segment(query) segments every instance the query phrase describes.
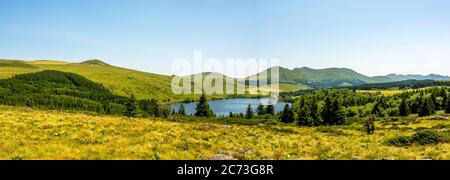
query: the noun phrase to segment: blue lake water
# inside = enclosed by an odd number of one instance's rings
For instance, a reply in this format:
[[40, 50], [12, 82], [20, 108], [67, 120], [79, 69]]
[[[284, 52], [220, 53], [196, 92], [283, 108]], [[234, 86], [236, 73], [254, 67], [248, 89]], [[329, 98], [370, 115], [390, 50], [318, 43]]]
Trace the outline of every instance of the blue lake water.
[[[258, 99], [244, 98], [240, 98], [238, 99], [232, 99], [216, 100], [212, 100], [208, 101], [211, 108], [214, 113], [218, 116], [228, 116], [230, 112], [235, 113], [245, 113], [248, 105], [251, 104], [252, 108], [256, 112], [257, 107], [261, 104], [266, 105], [268, 104], [268, 99]], [[191, 114], [191, 115], [195, 114], [195, 110], [197, 103], [198, 102], [194, 102], [190, 103], [183, 103], [184, 106], [187, 114]], [[284, 106], [290, 103], [276, 103], [278, 104], [274, 104], [275, 108], [275, 111], [279, 112], [283, 110]], [[174, 104], [170, 105], [170, 107], [177, 112], [180, 106], [180, 104]]]

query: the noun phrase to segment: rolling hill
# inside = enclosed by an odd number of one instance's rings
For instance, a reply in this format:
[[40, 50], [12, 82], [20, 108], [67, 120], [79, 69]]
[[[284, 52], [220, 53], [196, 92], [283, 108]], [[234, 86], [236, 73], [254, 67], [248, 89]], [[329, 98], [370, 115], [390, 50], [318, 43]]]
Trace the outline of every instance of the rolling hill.
[[[279, 81], [284, 84], [305, 85], [314, 88], [327, 88], [341, 86], [347, 86], [364, 84], [376, 82], [370, 77], [365, 76], [350, 69], [342, 68], [337, 68], [315, 69], [305, 67], [301, 68], [296, 68], [291, 70], [283, 67], [279, 67]], [[272, 68], [269, 68], [261, 73], [267, 73], [270, 77]], [[249, 77], [250, 78], [254, 78], [260, 74]]]
[[450, 78], [449, 76], [444, 76], [435, 74], [431, 74], [426, 76], [420, 75], [402, 75], [394, 74], [390, 74], [386, 76], [377, 76], [373, 77], [377, 83], [395, 82], [399, 81], [412, 80], [449, 80]]
[[[93, 81], [101, 84], [111, 90], [117, 95], [124, 96], [129, 96], [133, 93], [138, 99], [149, 98], [153, 98], [161, 100], [172, 98], [176, 99], [181, 98], [167, 93], [171, 91], [170, 85], [171, 81], [171, 77], [169, 76], [155, 74], [137, 71], [113, 66], [107, 64], [99, 60], [90, 60], [79, 63], [72, 63], [57, 61], [40, 60], [36, 61], [1, 60], [2, 64], [7, 64], [10, 62], [17, 62], [12, 66], [4, 65], [0, 67], [0, 79], [10, 78], [14, 75], [19, 74], [37, 72], [45, 70], [54, 70], [75, 73], [85, 77]], [[17, 63], [21, 63], [20, 67]]]
[[[393, 82], [411, 80], [449, 80], [450, 77], [441, 75], [431, 74], [426, 76], [418, 75], [400, 75], [392, 74], [385, 76], [376, 76], [372, 77], [366, 76], [355, 71], [347, 68], [336, 68], [314, 69], [306, 67], [290, 69], [279, 67], [279, 81], [284, 84], [305, 85], [312, 88], [328, 88], [346, 86], [365, 85], [363, 84], [382, 83]], [[260, 73], [266, 73], [270, 76], [272, 68], [270, 68]], [[260, 74], [256, 74], [246, 79], [253, 79]]]
[[[65, 72], [75, 73], [85, 77], [90, 80], [99, 83], [109, 89], [115, 94], [121, 96], [129, 96], [133, 94], [139, 99], [156, 99], [162, 101], [179, 101], [187, 99], [197, 99], [199, 95], [176, 95], [172, 93], [171, 84], [173, 76], [162, 75], [138, 71], [114, 66], [99, 60], [93, 59], [95, 60], [89, 60], [79, 63], [72, 63], [60, 61], [46, 60], [27, 61], [19, 60], [0, 60], [0, 79], [10, 78], [18, 74], [30, 73], [48, 70], [55, 70]], [[288, 85], [281, 85], [280, 91], [290, 91], [308, 88], [304, 86]], [[219, 98], [230, 97], [225, 95], [210, 95], [214, 98]], [[269, 89], [267, 88], [262, 88], [262, 91]]]

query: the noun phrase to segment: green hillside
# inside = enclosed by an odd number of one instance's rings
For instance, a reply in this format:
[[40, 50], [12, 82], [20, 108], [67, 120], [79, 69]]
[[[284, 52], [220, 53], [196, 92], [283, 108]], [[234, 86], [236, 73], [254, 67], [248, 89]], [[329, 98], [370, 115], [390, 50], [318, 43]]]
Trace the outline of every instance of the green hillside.
[[[315, 88], [325, 88], [341, 86], [347, 86], [365, 84], [374, 82], [374, 80], [370, 77], [365, 76], [350, 69], [342, 68], [311, 69], [306, 67], [300, 68], [296, 68], [292, 70], [283, 67], [279, 67], [279, 79], [280, 83], [300, 85], [304, 85]], [[267, 73], [270, 77], [272, 69], [267, 69], [261, 73]], [[255, 78], [255, 75], [249, 78]]]
[[112, 90], [115, 94], [123, 96], [129, 96], [134, 93], [138, 99], [151, 98], [161, 99], [159, 100], [174, 98], [180, 98], [166, 92], [171, 92], [170, 84], [171, 82], [171, 77], [162, 75], [148, 73], [112, 66], [98, 60], [94, 61], [91, 60], [80, 63], [68, 63], [53, 61], [22, 61], [23, 63], [31, 65], [36, 68], [24, 67], [18, 67], [6, 66], [0, 67], [1, 72], [0, 74], [0, 78], [9, 78], [16, 74], [35, 72], [46, 70], [55, 70], [74, 73], [81, 75], [95, 82], [97, 82]]
[[[0, 60], [0, 79], [4, 79], [12, 77], [17, 74], [31, 73], [46, 70], [54, 70], [75, 73], [85, 77], [93, 81], [101, 84], [111, 90], [114, 94], [122, 96], [129, 96], [133, 94], [139, 99], [155, 99], [163, 101], [167, 101], [191, 99], [197, 99], [199, 95], [176, 95], [172, 93], [171, 84], [172, 76], [162, 75], [138, 71], [114, 66], [108, 64], [99, 60], [90, 60], [79, 63], [71, 63], [59, 61], [43, 60], [31, 61], [9, 60]], [[283, 88], [286, 87], [286, 90], [297, 90], [307, 88], [303, 86], [279, 86]], [[222, 98], [227, 97], [224, 95], [211, 95], [215, 98]]]
[[[280, 83], [287, 84], [301, 85], [305, 85], [312, 88], [329, 88], [347, 86], [351, 86], [368, 84], [377, 83], [387, 83], [400, 81], [413, 80], [449, 80], [450, 77], [435, 74], [431, 74], [426, 76], [420, 75], [400, 75], [392, 74], [385, 76], [376, 76], [372, 77], [366, 76], [355, 71], [350, 69], [344, 68], [336, 68], [314, 69], [306, 67], [300, 68], [295, 68], [291, 70], [283, 67], [279, 67], [279, 77]], [[270, 77], [272, 68], [269, 68], [261, 73], [267, 73]], [[249, 78], [253, 79], [259, 74], [249, 77]]]

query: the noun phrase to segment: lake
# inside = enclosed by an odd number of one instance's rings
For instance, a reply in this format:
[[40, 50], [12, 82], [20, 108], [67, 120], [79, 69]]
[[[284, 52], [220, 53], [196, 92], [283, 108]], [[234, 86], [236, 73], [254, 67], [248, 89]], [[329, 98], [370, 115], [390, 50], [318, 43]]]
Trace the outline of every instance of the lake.
[[[260, 104], [267, 105], [269, 100], [267, 99], [238, 98], [240, 99], [233, 99], [213, 100], [209, 100], [208, 102], [213, 112], [218, 116], [229, 116], [230, 111], [234, 114], [239, 113], [245, 113], [248, 105], [251, 104], [252, 107], [255, 112], [257, 108]], [[195, 114], [196, 110], [195, 110], [197, 103], [198, 102], [192, 102], [190, 103], [182, 103], [184, 106], [187, 114], [191, 114], [191, 115]], [[275, 111], [278, 112], [282, 111], [285, 105], [290, 103], [278, 103], [273, 105], [275, 106]], [[170, 105], [170, 107], [177, 112], [180, 106], [180, 104], [174, 104]]]

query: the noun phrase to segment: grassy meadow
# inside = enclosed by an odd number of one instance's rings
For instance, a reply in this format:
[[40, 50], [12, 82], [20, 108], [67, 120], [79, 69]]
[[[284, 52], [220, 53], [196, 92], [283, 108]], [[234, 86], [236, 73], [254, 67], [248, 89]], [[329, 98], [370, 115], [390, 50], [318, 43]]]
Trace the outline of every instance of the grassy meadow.
[[263, 120], [235, 120], [215, 118], [200, 118], [178, 117], [166, 119], [147, 119], [92, 115], [74, 112], [44, 111], [21, 107], [0, 106], [0, 159], [163, 159], [181, 159], [185, 160], [206, 159], [218, 154], [224, 154], [239, 159], [355, 159], [450, 159], [450, 144], [442, 143], [435, 145], [414, 145], [406, 147], [399, 147], [386, 145], [386, 139], [401, 135], [408, 136], [412, 135], [415, 129], [426, 127], [430, 128], [438, 126], [449, 127], [450, 121], [419, 119], [413, 116], [409, 117], [410, 121], [390, 123], [377, 122], [377, 128], [374, 135], [367, 135], [360, 124], [354, 124], [342, 126], [318, 127], [300, 127], [293, 125], [284, 125], [274, 122], [267, 122]]
[[370, 93], [383, 95], [388, 96], [402, 93], [408, 90], [359, 90], [356, 92], [365, 93]]

